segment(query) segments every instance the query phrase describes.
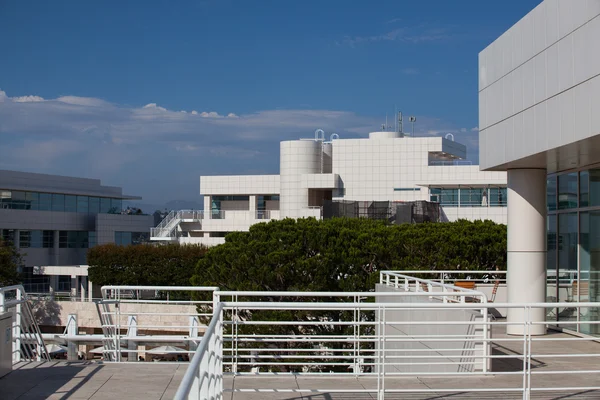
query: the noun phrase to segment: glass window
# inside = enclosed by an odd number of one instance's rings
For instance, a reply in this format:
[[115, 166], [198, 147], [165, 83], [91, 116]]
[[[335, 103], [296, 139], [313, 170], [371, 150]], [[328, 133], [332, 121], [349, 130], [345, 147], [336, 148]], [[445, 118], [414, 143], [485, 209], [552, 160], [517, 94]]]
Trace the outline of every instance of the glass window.
[[488, 190], [488, 199], [489, 205], [494, 207], [501, 206], [507, 206], [507, 188], [498, 188], [490, 187]]
[[33, 248], [42, 248], [43, 246], [43, 234], [41, 230], [34, 230], [32, 231], [31, 232], [30, 243], [30, 247]]
[[[580, 213], [580, 260], [579, 264], [580, 268], [579, 280], [572, 289], [573, 300], [584, 302], [596, 302], [600, 301], [600, 211], [592, 211]], [[579, 316], [581, 321], [597, 321], [599, 317], [599, 308], [582, 309]], [[582, 324], [580, 327], [580, 332], [592, 335], [600, 335], [600, 326], [596, 324]]]
[[[460, 198], [460, 207], [466, 206], [464, 207], [473, 206], [479, 206], [483, 205], [483, 188], [459, 188]], [[487, 204], [487, 191], [486, 193], [486, 206]]]
[[15, 209], [19, 209], [23, 210], [25, 209], [29, 209], [29, 203], [26, 199], [26, 192], [18, 191], [12, 191], [12, 204], [10, 208]]
[[27, 192], [26, 195], [26, 200], [28, 201], [29, 205], [29, 209], [34, 210], [39, 210], [39, 193], [35, 192]]
[[441, 189], [441, 193], [440, 202], [442, 206], [458, 206], [458, 189]]
[[554, 175], [553, 177], [549, 177], [547, 180], [547, 206], [549, 211], [553, 211], [557, 209], [557, 179]]
[[100, 198], [100, 213], [109, 213], [111, 206], [111, 199], [109, 198]]
[[574, 173], [563, 174], [558, 176], [558, 209], [565, 209], [576, 208], [578, 204], [578, 175], [575, 171]]
[[3, 229], [1, 233], [2, 233], [2, 238], [4, 242], [9, 243], [14, 243], [14, 234], [15, 234], [14, 230], [10, 229]]
[[110, 212], [114, 214], [120, 214], [122, 209], [122, 200], [120, 199], [111, 199], [111, 205]]
[[52, 195], [48, 193], [40, 193], [39, 196], [39, 210], [48, 211], [52, 210]]
[[44, 248], [53, 248], [54, 246], [54, 231], [48, 230], [44, 230], [43, 232], [43, 236], [42, 243]]
[[88, 197], [86, 196], [77, 196], [77, 212], [82, 213], [87, 213], [88, 211]]
[[20, 230], [19, 233], [19, 246], [22, 248], [29, 248], [31, 245], [31, 231], [27, 230]]
[[2, 208], [6, 209], [11, 208], [11, 204], [12, 194], [10, 191], [4, 190], [0, 190], [0, 208]]
[[590, 198], [589, 205], [592, 206], [600, 206], [600, 169], [590, 169], [589, 172], [589, 194]]
[[131, 235], [131, 244], [136, 245], [145, 243], [149, 242], [149, 233], [147, 232], [132, 232]]
[[52, 194], [52, 211], [64, 211], [65, 209], [65, 198], [64, 194]]
[[[577, 280], [578, 260], [578, 218], [577, 213], [565, 213], [558, 215], [558, 256], [557, 271], [558, 301], [561, 302], [573, 301], [572, 292], [572, 288], [573, 282]], [[566, 321], [575, 320], [577, 316], [574, 308], [559, 308], [557, 314], [560, 321]], [[577, 326], [560, 325], [568, 329], [576, 330]]]
[[589, 204], [589, 171], [581, 171], [579, 175], [579, 207], [587, 207]]
[[89, 248], [93, 247], [97, 245], [97, 235], [95, 231], [89, 231], [88, 234], [88, 244]]
[[100, 212], [100, 198], [96, 197], [89, 197], [89, 213], [91, 213], [96, 214]]
[[59, 234], [59, 248], [67, 248], [68, 246], [68, 231], [60, 231]]
[[77, 203], [76, 196], [70, 195], [65, 195], [65, 211], [68, 212], [77, 212]]

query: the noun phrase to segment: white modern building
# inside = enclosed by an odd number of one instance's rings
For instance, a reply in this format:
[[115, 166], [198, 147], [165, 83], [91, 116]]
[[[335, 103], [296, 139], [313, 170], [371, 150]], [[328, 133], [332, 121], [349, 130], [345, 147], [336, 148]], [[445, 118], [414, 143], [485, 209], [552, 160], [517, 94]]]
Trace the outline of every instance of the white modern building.
[[421, 201], [440, 203], [443, 220], [471, 219], [487, 219], [506, 224], [506, 172], [481, 172], [478, 165], [472, 165], [466, 158], [466, 147], [454, 141], [454, 137], [412, 137], [396, 131], [371, 132], [368, 138], [341, 139], [335, 133], [326, 138], [323, 130], [316, 130], [314, 138], [280, 142], [280, 175], [200, 176], [200, 189], [204, 197], [204, 212], [194, 211], [171, 212], [152, 232], [151, 240], [177, 240], [181, 243], [199, 243], [209, 245], [223, 243], [225, 234], [234, 231], [247, 231], [251, 225], [273, 219], [310, 217], [327, 218], [327, 204], [357, 202], [356, 207], [366, 209], [375, 202], [389, 202], [378, 206], [391, 207], [408, 202]]
[[[600, 302], [600, 0], [546, 0], [479, 54], [480, 161], [484, 171], [508, 171], [508, 296], [509, 302], [580, 301]], [[598, 308], [582, 313], [566, 308], [554, 310], [545, 315], [543, 309], [537, 309], [536, 320], [575, 321], [571, 329], [588, 334], [600, 334], [599, 325], [584, 322], [599, 320]], [[509, 310], [508, 321], [522, 321], [521, 311]], [[532, 334], [545, 333], [545, 325], [532, 325]], [[509, 326], [509, 333], [522, 333], [522, 326]]]

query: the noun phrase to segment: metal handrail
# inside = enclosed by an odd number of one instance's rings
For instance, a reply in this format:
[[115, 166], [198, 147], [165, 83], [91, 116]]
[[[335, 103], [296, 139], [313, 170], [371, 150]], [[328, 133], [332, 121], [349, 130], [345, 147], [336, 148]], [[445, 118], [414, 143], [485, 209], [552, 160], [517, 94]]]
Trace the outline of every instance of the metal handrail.
[[[175, 400], [182, 400], [187, 399], [194, 387], [200, 393], [201, 386], [199, 381], [201, 377], [199, 376], [201, 367], [205, 362], [205, 357], [209, 356], [208, 351], [209, 344], [215, 335], [217, 335], [217, 327], [220, 322], [222, 323], [222, 318], [223, 304], [219, 303], [216, 308], [212, 319], [193, 357], [174, 397]], [[220, 375], [223, 376], [222, 365], [221, 367]], [[221, 386], [219, 391], [222, 392], [222, 379], [221, 382]], [[222, 362], [222, 358], [218, 361]], [[218, 327], [222, 329], [222, 326]]]

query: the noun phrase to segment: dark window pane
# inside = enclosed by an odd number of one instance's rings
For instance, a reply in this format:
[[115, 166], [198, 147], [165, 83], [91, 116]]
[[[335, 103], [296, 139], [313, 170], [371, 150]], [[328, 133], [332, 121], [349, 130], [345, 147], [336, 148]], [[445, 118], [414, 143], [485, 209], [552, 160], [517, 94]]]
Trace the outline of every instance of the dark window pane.
[[39, 193], [35, 192], [27, 192], [26, 194], [26, 198], [29, 203], [29, 209], [34, 210], [39, 210]]
[[97, 238], [96, 233], [95, 231], [91, 231], [89, 232], [88, 233], [88, 246], [89, 248], [93, 247], [97, 245]]
[[77, 212], [83, 213], [87, 213], [88, 211], [88, 197], [86, 196], [77, 196]]
[[31, 247], [31, 231], [27, 230], [20, 230], [19, 233], [19, 246], [22, 248], [27, 248]]
[[52, 210], [52, 195], [48, 193], [40, 193], [39, 196], [39, 210], [48, 211]]
[[30, 247], [35, 248], [42, 248], [43, 246], [43, 235], [41, 230], [34, 230], [32, 231], [31, 232], [31, 243]]
[[554, 175], [553, 177], [549, 177], [547, 181], [547, 206], [549, 211], [553, 211], [557, 209], [557, 179]]
[[68, 246], [68, 232], [66, 231], [60, 231], [59, 234], [59, 248], [67, 248]]
[[65, 196], [62, 194], [52, 194], [52, 211], [64, 211], [65, 209]]
[[590, 169], [589, 172], [589, 189], [590, 197], [589, 206], [600, 206], [600, 169]]
[[111, 205], [110, 198], [100, 198], [100, 213], [108, 213], [110, 209]]
[[46, 248], [53, 248], [54, 246], [54, 231], [49, 230], [45, 230], [44, 232], [43, 230], [43, 247]]
[[581, 171], [579, 175], [579, 201], [580, 207], [587, 207], [589, 204], [589, 171]]
[[565, 209], [576, 208], [578, 203], [578, 175], [575, 171], [574, 173], [563, 174], [558, 176], [558, 203], [559, 209]]
[[116, 214], [120, 214], [120, 213], [122, 209], [122, 200], [120, 199], [111, 199], [111, 207], [110, 212]]
[[100, 212], [100, 198], [96, 197], [89, 197], [89, 213], [93, 213], [96, 214]]
[[77, 205], [76, 196], [69, 195], [65, 195], [65, 211], [68, 212], [77, 212]]

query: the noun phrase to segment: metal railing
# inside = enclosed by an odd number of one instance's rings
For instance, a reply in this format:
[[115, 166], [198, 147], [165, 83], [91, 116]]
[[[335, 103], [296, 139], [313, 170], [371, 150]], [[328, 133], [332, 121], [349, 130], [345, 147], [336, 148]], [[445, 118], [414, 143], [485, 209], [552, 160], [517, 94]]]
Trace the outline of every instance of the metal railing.
[[204, 212], [197, 210], [180, 210], [178, 211], [172, 211], [154, 228], [150, 228], [150, 236], [158, 238], [178, 238], [178, 232], [177, 228], [181, 220], [202, 220], [204, 217]]
[[[139, 350], [138, 345], [142, 343], [151, 344], [155, 342], [176, 343], [189, 347], [189, 349], [165, 350], [159, 354], [194, 354], [196, 344], [200, 342], [200, 334], [212, 317], [215, 306], [213, 293], [218, 287], [158, 286], [123, 286], [105, 286], [101, 288], [102, 300], [96, 302], [103, 332], [103, 354], [106, 361], [123, 361], [122, 353], [126, 354], [129, 361], [137, 361], [137, 354], [145, 351]], [[139, 335], [138, 331], [143, 331], [145, 335]]]
[[16, 285], [0, 288], [0, 313], [8, 312], [12, 313], [12, 328], [10, 337], [6, 338], [12, 340], [12, 360], [13, 364], [22, 361], [49, 360], [50, 358], [40, 331], [28, 301], [27, 295], [22, 285]]
[[427, 280], [443, 283], [452, 283], [456, 281], [473, 281], [477, 283], [493, 283], [497, 280], [502, 283], [506, 282], [506, 270], [467, 270], [463, 271], [459, 270], [401, 270], [397, 271], [380, 271], [380, 284], [394, 285], [396, 280], [396, 276], [407, 276], [413, 280], [415, 275], [424, 275], [428, 276]]
[[466, 160], [432, 160], [428, 162], [429, 167], [430, 166], [468, 166], [473, 165], [472, 161]]
[[181, 400], [190, 398], [197, 399], [222, 399], [223, 390], [223, 304], [218, 304], [214, 312], [214, 315], [204, 334], [205, 339], [203, 339], [197, 349], [174, 397], [175, 400]]
[[[304, 393], [308, 394], [341, 393], [371, 393], [382, 399], [393, 393], [433, 393], [438, 394], [494, 393], [498, 394], [519, 393], [527, 400], [536, 392], [588, 392], [600, 389], [600, 345], [597, 337], [578, 337], [561, 334], [536, 337], [531, 334], [532, 328], [547, 322], [532, 319], [535, 309], [568, 305], [563, 303], [511, 304], [430, 302], [404, 303], [397, 301], [407, 296], [427, 299], [428, 292], [394, 293], [324, 293], [290, 292], [286, 293], [216, 292], [214, 296], [249, 299], [264, 296], [263, 301], [224, 301], [222, 311], [213, 318], [214, 331], [207, 330], [202, 349], [212, 349], [197, 353], [198, 361], [188, 370], [179, 390], [177, 399], [222, 398], [224, 393]], [[515, 323], [481, 318], [482, 308], [489, 312], [494, 307], [517, 308], [523, 311], [523, 320]], [[213, 382], [222, 382], [223, 375], [246, 376], [272, 376], [270, 380], [253, 380], [249, 387], [236, 379], [236, 385], [222, 390]], [[398, 386], [397, 377], [428, 379], [428, 385], [415, 388]], [[275, 389], [273, 377], [290, 376], [304, 376], [305, 386], [299, 387], [296, 380], [278, 382]], [[509, 336], [501, 332], [509, 325], [522, 325], [523, 336]], [[491, 373], [484, 387], [477, 381], [459, 378], [450, 385], [444, 383], [450, 377], [486, 377]], [[581, 310], [600, 307], [600, 303], [567, 303], [571, 307]], [[337, 386], [323, 379], [310, 381], [309, 377], [322, 377], [336, 375]], [[578, 375], [578, 385], [557, 378]], [[476, 316], [480, 318], [435, 318], [443, 315]], [[482, 334], [483, 327], [497, 331], [493, 338]], [[272, 301], [276, 297], [295, 299], [288, 301]], [[567, 345], [575, 346], [576, 351], [565, 350]], [[598, 327], [600, 321], [585, 321]], [[348, 317], [331, 319], [332, 314]], [[350, 302], [340, 302], [341, 297], [349, 298]], [[391, 378], [395, 385], [386, 386]], [[357, 379], [363, 385], [352, 385]], [[591, 347], [583, 350], [585, 342]], [[222, 354], [223, 362], [216, 362]]]

